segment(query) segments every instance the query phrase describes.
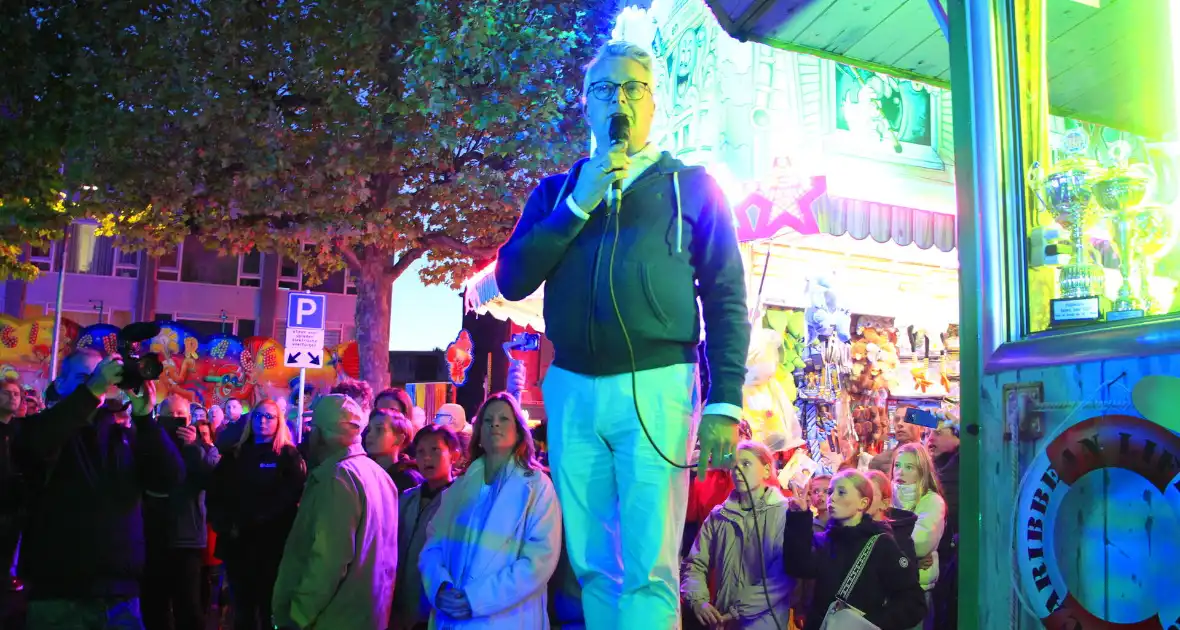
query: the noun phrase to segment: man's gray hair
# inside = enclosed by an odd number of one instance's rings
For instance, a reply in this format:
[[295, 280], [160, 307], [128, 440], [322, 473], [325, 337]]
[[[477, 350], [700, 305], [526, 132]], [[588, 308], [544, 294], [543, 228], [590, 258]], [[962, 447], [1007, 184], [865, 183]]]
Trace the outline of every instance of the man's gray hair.
[[630, 59], [640, 64], [650, 74], [653, 89], [655, 80], [654, 57], [651, 52], [638, 45], [631, 42], [615, 40], [606, 43], [600, 48], [595, 58], [586, 65], [583, 92], [588, 91], [591, 70], [599, 63], [607, 59], [614, 58]]

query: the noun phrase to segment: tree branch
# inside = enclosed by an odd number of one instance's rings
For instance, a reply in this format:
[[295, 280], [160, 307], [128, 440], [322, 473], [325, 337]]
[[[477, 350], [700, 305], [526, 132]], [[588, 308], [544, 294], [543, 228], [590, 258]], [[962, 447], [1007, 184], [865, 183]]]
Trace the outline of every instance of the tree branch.
[[432, 248], [437, 247], [453, 250], [461, 255], [470, 257], [477, 261], [484, 261], [493, 259], [497, 252], [497, 248], [478, 247], [470, 245], [446, 234], [445, 233], [426, 233], [421, 240]]
[[395, 280], [407, 271], [409, 267], [427, 253], [427, 250], [423, 248], [412, 248], [401, 255], [396, 262], [387, 269], [387, 273]]
[[333, 244], [350, 270], [356, 274], [360, 274], [360, 262], [354, 251], [343, 243], [342, 239], [333, 239]]

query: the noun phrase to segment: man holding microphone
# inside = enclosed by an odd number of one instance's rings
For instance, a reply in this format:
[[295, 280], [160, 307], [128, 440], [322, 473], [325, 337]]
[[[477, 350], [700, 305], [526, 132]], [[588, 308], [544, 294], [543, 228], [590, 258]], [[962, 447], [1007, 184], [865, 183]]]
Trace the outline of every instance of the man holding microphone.
[[[655, 110], [651, 54], [628, 42], [609, 42], [586, 69], [583, 110], [596, 142], [596, 154], [575, 164], [569, 173], [547, 178], [534, 190], [508, 243], [500, 250], [495, 279], [507, 300], [522, 300], [544, 283], [546, 333], [555, 346], [555, 358], [543, 384], [553, 476], [562, 505], [568, 554], [581, 585], [586, 625], [589, 630], [674, 628], [679, 626], [679, 550], [688, 493], [688, 470], [699, 419], [700, 466], [730, 466], [737, 435], [749, 337], [744, 271], [730, 212], [718, 186], [703, 168], [687, 166], [647, 142]], [[711, 386], [702, 415], [698, 358], [702, 313]]]

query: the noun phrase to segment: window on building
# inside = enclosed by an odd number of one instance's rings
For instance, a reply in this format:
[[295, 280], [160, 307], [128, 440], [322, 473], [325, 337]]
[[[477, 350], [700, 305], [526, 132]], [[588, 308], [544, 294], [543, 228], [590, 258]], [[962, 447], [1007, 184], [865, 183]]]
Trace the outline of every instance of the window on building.
[[186, 254], [181, 262], [181, 281], [221, 285], [237, 285], [239, 262], [239, 256], [224, 255], [215, 250], [209, 249], [202, 244], [194, 237], [190, 237], [186, 241], [185, 246]]
[[299, 291], [302, 287], [302, 275], [300, 267], [298, 263], [283, 255], [280, 265], [280, 274], [278, 286], [283, 289]]
[[240, 286], [257, 287], [261, 286], [261, 267], [263, 254], [256, 249], [239, 257], [238, 284]]
[[[346, 275], [346, 271], [342, 269], [329, 275], [321, 284], [310, 289], [314, 291], [326, 293], [341, 294], [345, 293]], [[306, 287], [306, 279], [304, 283]]]
[[[190, 319], [181, 319], [176, 322], [182, 325], [193, 331], [199, 337], [204, 337], [221, 333], [223, 332], [223, 322], [219, 321], [198, 320]], [[229, 325], [225, 323], [225, 332], [232, 332]]]
[[126, 326], [132, 322], [132, 314], [130, 311], [122, 310], [111, 310], [106, 315], [106, 319], [108, 323], [121, 328]]
[[[99, 314], [97, 310], [82, 311], [64, 310], [62, 314], [63, 319], [69, 320], [77, 324], [83, 328], [100, 323]], [[54, 309], [51, 304], [45, 308], [46, 315], [52, 317], [54, 314]]]
[[[331, 274], [324, 278], [322, 283], [314, 287], [310, 287], [308, 281], [308, 277], [305, 273], [302, 277], [302, 286], [307, 287], [311, 290], [324, 293], [343, 294], [345, 291], [347, 273], [345, 269], [341, 269]], [[304, 244], [304, 252], [312, 252], [316, 246], [312, 244]]]
[[346, 278], [346, 294], [351, 295], [357, 295], [358, 292], [356, 282], [356, 275], [350, 270], [348, 270]]
[[140, 264], [140, 252], [134, 251], [125, 251], [119, 248], [116, 253], [114, 274], [119, 277], [133, 278], [137, 277]]
[[95, 275], [109, 276], [113, 273], [116, 251], [112, 237], [98, 236], [96, 224], [78, 222], [70, 225], [68, 229], [69, 245], [67, 252], [66, 268], [67, 272]]
[[34, 264], [37, 268], [43, 271], [52, 271], [54, 267], [53, 259], [54, 261], [55, 243], [50, 243], [44, 247], [32, 247], [30, 254], [30, 262]]
[[237, 319], [237, 330], [236, 334], [243, 339], [254, 336], [256, 333], [256, 321], [253, 319]]
[[157, 280], [174, 281], [179, 280], [180, 264], [183, 257], [184, 243], [176, 245], [174, 250], [166, 253], [159, 258], [157, 272]]

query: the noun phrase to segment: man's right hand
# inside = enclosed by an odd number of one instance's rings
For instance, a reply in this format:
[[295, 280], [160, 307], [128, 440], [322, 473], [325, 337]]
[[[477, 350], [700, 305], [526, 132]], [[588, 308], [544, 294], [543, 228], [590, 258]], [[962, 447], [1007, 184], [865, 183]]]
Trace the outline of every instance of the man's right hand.
[[708, 628], [713, 628], [722, 624], [725, 622], [725, 617], [710, 603], [706, 601], [693, 603], [692, 608], [694, 613], [699, 622], [704, 626]]
[[572, 197], [574, 202], [583, 212], [590, 213], [601, 203], [610, 187], [616, 182], [626, 179], [631, 160], [626, 151], [625, 143], [620, 143], [607, 150], [600, 149], [598, 154], [587, 161], [579, 171]]
[[120, 355], [112, 354], [100, 362], [87, 381], [86, 387], [93, 395], [100, 398], [106, 395], [109, 390], [121, 381], [123, 374], [123, 365]]

